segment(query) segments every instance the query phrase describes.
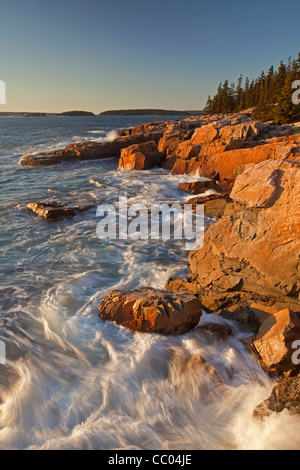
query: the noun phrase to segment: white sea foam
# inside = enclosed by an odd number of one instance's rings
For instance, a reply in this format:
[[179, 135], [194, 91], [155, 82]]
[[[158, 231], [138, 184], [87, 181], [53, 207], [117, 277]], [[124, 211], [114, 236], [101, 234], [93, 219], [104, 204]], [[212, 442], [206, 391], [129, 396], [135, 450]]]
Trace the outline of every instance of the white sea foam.
[[[21, 136], [2, 158], [2, 169], [6, 172], [0, 197], [1, 217], [0, 243], [1, 249], [0, 338], [7, 346], [7, 365], [1, 366], [0, 387], [0, 447], [22, 449], [294, 449], [300, 448], [299, 426], [300, 418], [285, 412], [273, 415], [262, 423], [252, 418], [253, 409], [270, 395], [273, 384], [254, 359], [244, 349], [239, 340], [244, 334], [232, 323], [233, 336], [222, 345], [193, 332], [180, 337], [140, 334], [99, 319], [98, 308], [102, 299], [113, 289], [131, 289], [141, 286], [164, 287], [169, 277], [187, 275], [187, 254], [181, 242], [119, 242], [99, 241], [96, 236], [97, 214], [92, 211], [78, 215], [74, 219], [55, 223], [41, 220], [24, 210], [29, 201], [49, 199], [49, 190], [65, 200], [117, 201], [119, 196], [127, 195], [130, 202], [170, 202], [183, 201], [185, 197], [178, 189], [178, 182], [197, 180], [198, 176], [177, 176], [161, 170], [117, 173], [117, 160], [105, 160], [62, 165], [58, 167], [24, 168], [15, 164], [16, 158], [22, 152], [50, 151], [90, 136], [88, 132], [75, 129], [70, 132], [68, 120], [65, 125], [59, 120], [63, 128], [58, 139], [53, 132], [44, 130], [43, 143], [36, 137], [25, 145], [23, 126], [11, 133], [11, 143]], [[218, 315], [204, 315], [201, 322], [229, 323]], [[201, 367], [200, 355], [207, 361], [207, 370]], [[29, 120], [27, 125], [37, 126], [36, 121]], [[26, 122], [20, 119], [20, 127]]]
[[118, 131], [117, 130], [113, 130], [113, 131], [108, 132], [106, 136], [106, 139], [111, 141], [119, 137], [120, 135]]

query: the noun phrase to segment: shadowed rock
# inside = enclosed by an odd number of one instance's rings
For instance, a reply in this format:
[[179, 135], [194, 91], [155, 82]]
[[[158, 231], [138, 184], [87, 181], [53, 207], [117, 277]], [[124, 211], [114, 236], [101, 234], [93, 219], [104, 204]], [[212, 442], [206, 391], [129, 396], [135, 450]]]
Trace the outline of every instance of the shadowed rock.
[[288, 410], [291, 414], [300, 414], [300, 376], [295, 377], [287, 378], [280, 381], [273, 389], [270, 397], [262, 403], [256, 407], [253, 413], [253, 417], [261, 420], [269, 416], [273, 413], [280, 413], [284, 410]]
[[218, 341], [225, 341], [232, 333], [232, 329], [229, 327], [225, 325], [213, 323], [209, 323], [196, 327], [195, 332], [205, 335], [206, 337], [214, 339]]
[[200, 194], [208, 190], [213, 190], [221, 193], [224, 192], [224, 188], [223, 188], [216, 182], [212, 180], [205, 180], [201, 181], [183, 183], [180, 183], [178, 187], [181, 190], [191, 194]]

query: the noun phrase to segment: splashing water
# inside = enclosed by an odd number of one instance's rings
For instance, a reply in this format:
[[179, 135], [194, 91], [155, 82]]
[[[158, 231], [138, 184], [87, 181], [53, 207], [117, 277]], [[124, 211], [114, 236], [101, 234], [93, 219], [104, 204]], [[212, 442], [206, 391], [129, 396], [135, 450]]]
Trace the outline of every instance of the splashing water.
[[116, 201], [120, 195], [127, 195], [131, 202], [175, 202], [183, 198], [177, 184], [190, 178], [174, 176], [163, 170], [155, 170], [138, 173], [117, 172], [117, 162], [113, 159], [96, 162], [83, 162], [44, 168], [27, 168], [16, 165], [20, 156], [37, 148], [41, 151], [59, 147], [71, 142], [73, 137], [88, 138], [93, 130], [108, 132], [116, 128], [124, 128], [142, 122], [115, 118], [103, 121], [99, 118], [30, 118], [0, 120], [2, 154], [0, 210], [1, 217], [0, 244], [1, 256], [0, 279], [0, 339], [6, 343], [7, 363], [0, 366], [0, 448], [5, 449], [292, 449], [300, 448], [299, 418], [285, 412], [273, 415], [262, 423], [252, 418], [253, 409], [270, 395], [273, 383], [244, 349], [239, 340], [246, 335], [234, 324], [214, 315], [204, 314], [200, 323], [215, 322], [231, 326], [234, 335], [222, 344], [195, 331], [179, 337], [166, 337], [155, 334], [139, 334], [97, 318], [97, 310], [103, 297], [113, 289], [130, 289], [142, 286], [163, 288], [168, 278], [178, 274], [187, 275], [187, 253], [180, 241], [129, 241], [111, 242], [98, 240], [96, 236], [97, 217], [94, 208], [71, 219], [52, 223], [38, 218], [26, 211], [27, 203], [49, 198], [59, 200]]

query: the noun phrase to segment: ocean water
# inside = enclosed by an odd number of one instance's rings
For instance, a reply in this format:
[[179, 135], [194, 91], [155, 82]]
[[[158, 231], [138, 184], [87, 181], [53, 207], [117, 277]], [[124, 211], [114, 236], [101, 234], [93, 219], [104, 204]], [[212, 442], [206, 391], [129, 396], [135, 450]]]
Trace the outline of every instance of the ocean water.
[[[87, 140], [104, 140], [111, 131], [162, 118], [124, 117], [67, 118], [47, 117], [43, 118], [0, 118], [0, 254], [0, 340], [6, 344], [6, 365], [0, 365], [0, 449], [297, 449], [300, 445], [300, 419], [287, 413], [275, 414], [263, 423], [252, 419], [252, 410], [270, 395], [273, 384], [238, 340], [246, 335], [237, 326], [214, 315], [203, 314], [201, 324], [210, 321], [231, 325], [234, 335], [222, 345], [194, 332], [178, 337], [166, 337], [155, 334], [139, 334], [100, 319], [97, 310], [103, 297], [114, 288], [129, 289], [144, 286], [163, 288], [169, 276], [187, 274], [187, 251], [181, 241], [100, 241], [96, 235], [97, 218], [95, 208], [70, 219], [54, 222], [44, 221], [28, 211], [26, 207], [29, 202], [49, 200], [98, 203], [102, 201], [115, 202], [119, 196], [127, 196], [130, 202], [176, 202], [185, 199], [177, 188], [179, 182], [191, 179], [185, 176], [176, 176], [159, 169], [142, 172], [117, 172], [118, 161], [114, 159], [62, 164], [58, 166], [33, 168], [21, 166], [18, 162], [23, 155], [61, 148], [70, 143]], [[191, 357], [201, 354], [215, 369], [214, 375], [207, 370], [184, 366]]]

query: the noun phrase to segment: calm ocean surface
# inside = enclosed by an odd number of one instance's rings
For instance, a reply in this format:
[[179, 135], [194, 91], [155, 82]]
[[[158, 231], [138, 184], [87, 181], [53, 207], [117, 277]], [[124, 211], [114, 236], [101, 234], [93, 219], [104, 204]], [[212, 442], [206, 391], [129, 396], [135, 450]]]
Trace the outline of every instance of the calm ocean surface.
[[[73, 219], [51, 222], [38, 218], [27, 210], [27, 203], [48, 200], [98, 203], [102, 201], [115, 202], [119, 196], [128, 196], [129, 202], [176, 202], [184, 198], [177, 188], [179, 182], [190, 180], [185, 176], [177, 176], [160, 169], [142, 172], [117, 172], [117, 159], [62, 164], [58, 166], [30, 168], [18, 164], [23, 155], [62, 148], [71, 142], [104, 140], [110, 131], [164, 118], [160, 117], [89, 117], [0, 118], [0, 338], [6, 345], [7, 364], [0, 366], [0, 449], [259, 449], [282, 448], [297, 449], [300, 445], [300, 419], [287, 414], [275, 415], [265, 423], [252, 421], [252, 410], [271, 393], [272, 383], [243, 348], [238, 340], [244, 334], [234, 326], [234, 337], [223, 345], [211, 343], [193, 332], [181, 337], [139, 334], [99, 319], [97, 310], [103, 297], [114, 288], [129, 289], [144, 286], [163, 288], [169, 276], [187, 273], [187, 253], [182, 242], [167, 241], [100, 241], [96, 235], [96, 208], [78, 215]], [[217, 370], [224, 384], [218, 386], [204, 375], [182, 376], [179, 358], [201, 353]], [[209, 321], [227, 323], [213, 314]], [[204, 314], [202, 322], [208, 321]]]

